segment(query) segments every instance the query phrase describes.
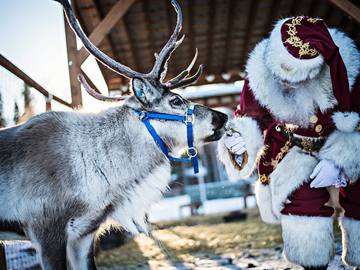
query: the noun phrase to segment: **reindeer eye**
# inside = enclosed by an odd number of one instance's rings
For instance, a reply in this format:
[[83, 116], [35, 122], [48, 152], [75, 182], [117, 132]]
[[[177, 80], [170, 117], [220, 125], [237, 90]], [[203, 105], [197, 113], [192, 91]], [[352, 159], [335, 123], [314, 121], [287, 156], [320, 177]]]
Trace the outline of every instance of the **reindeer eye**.
[[184, 104], [184, 102], [180, 97], [176, 96], [175, 98], [171, 100], [171, 104], [175, 106], [180, 106]]

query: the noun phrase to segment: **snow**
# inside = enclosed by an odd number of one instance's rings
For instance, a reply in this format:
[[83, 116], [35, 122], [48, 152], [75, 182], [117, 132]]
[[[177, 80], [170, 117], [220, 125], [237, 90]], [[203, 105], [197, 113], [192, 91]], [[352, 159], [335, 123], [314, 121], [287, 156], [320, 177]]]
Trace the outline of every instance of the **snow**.
[[[169, 198], [165, 198], [157, 203], [152, 205], [149, 212], [149, 220], [152, 222], [174, 220], [190, 216], [190, 207], [185, 207], [180, 210], [180, 207], [190, 203], [190, 197], [187, 195], [178, 196]], [[244, 208], [244, 198], [230, 198], [228, 199], [223, 199], [211, 200], [205, 201], [203, 206], [200, 210], [200, 214], [213, 214], [225, 212], [235, 211]], [[247, 206], [250, 208], [256, 207], [256, 202], [254, 196], [249, 196], [247, 199]]]

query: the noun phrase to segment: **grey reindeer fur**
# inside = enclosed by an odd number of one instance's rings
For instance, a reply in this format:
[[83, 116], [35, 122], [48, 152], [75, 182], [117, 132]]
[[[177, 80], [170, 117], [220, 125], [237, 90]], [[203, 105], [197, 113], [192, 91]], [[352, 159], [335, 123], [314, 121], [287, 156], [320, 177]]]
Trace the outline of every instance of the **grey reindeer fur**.
[[[145, 220], [146, 211], [151, 203], [161, 198], [162, 192], [166, 190], [170, 176], [170, 163], [156, 144], [144, 125], [134, 112], [134, 109], [172, 114], [184, 115], [191, 103], [169, 90], [195, 82], [201, 74], [202, 66], [192, 78], [188, 76], [196, 58], [197, 54], [188, 68], [170, 81], [163, 83], [166, 71], [166, 63], [172, 53], [183, 39], [177, 40], [181, 31], [182, 19], [181, 9], [176, 0], [171, 1], [178, 15], [177, 23], [173, 34], [156, 58], [153, 70], [147, 74], [141, 74], [109, 58], [92, 45], [82, 31], [67, 0], [55, 0], [63, 5], [70, 24], [91, 54], [115, 71], [131, 79], [131, 87], [134, 95], [125, 101], [122, 106], [110, 109], [98, 114], [86, 114], [78, 112], [48, 112], [34, 117], [22, 125], [0, 130], [0, 221], [22, 227], [25, 233], [33, 242], [40, 256], [42, 267], [47, 270], [69, 269], [76, 270], [96, 269], [93, 254], [93, 244], [95, 235], [100, 226], [107, 222], [116, 223], [129, 232], [136, 233], [149, 231]], [[224, 114], [196, 104], [194, 110], [195, 121], [193, 130], [195, 146], [207, 141], [219, 140], [227, 118]], [[179, 122], [151, 120], [152, 125], [174, 153], [187, 145], [186, 126]], [[98, 99], [117, 101], [124, 99], [103, 96], [98, 94], [80, 77], [86, 91]]]
[[[155, 143], [143, 124], [133, 112], [132, 108], [138, 109], [143, 105], [133, 96], [120, 107], [110, 109], [98, 114], [84, 114], [76, 112], [48, 112], [34, 117], [22, 125], [0, 130], [0, 219], [19, 222], [35, 245], [42, 258], [42, 264], [45, 269], [66, 269], [66, 262], [70, 269], [95, 269], [91, 251], [94, 235], [101, 224], [110, 219], [119, 224], [132, 233], [147, 232], [144, 216], [147, 205], [160, 198], [161, 194], [167, 187], [167, 182], [170, 177], [170, 163]], [[219, 119], [219, 113], [196, 104], [195, 113], [194, 135], [196, 144], [215, 133], [214, 130], [222, 127], [226, 120]], [[163, 122], [153, 120], [153, 124], [160, 134], [173, 149], [186, 146], [186, 126], [181, 123]], [[182, 107], [175, 109], [167, 102], [176, 95], [168, 91], [158, 101], [151, 105], [151, 110], [180, 114], [184, 113], [189, 103], [185, 99]]]

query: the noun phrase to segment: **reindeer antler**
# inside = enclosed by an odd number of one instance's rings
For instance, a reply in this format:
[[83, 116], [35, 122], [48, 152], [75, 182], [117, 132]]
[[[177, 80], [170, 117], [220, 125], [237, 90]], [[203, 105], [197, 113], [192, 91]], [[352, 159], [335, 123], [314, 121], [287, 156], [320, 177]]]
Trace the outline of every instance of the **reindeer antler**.
[[[194, 65], [197, 58], [198, 53], [197, 49], [193, 59], [188, 67], [177, 76], [164, 84], [162, 81], [166, 74], [167, 68], [167, 63], [170, 58], [172, 53], [184, 40], [184, 35], [179, 40], [178, 38], [181, 32], [183, 20], [181, 8], [176, 0], [170, 0], [177, 14], [177, 22], [174, 30], [171, 36], [160, 52], [156, 57], [155, 63], [151, 71], [145, 74], [135, 71], [128, 67], [114, 60], [105, 54], [92, 43], [85, 34], [75, 16], [71, 6], [67, 0], [53, 0], [59, 2], [63, 6], [69, 23], [74, 31], [80, 39], [85, 47], [89, 52], [91, 54], [103, 64], [115, 72], [130, 79], [133, 78], [140, 78], [160, 83], [167, 89], [173, 89], [186, 86], [195, 83], [201, 75], [203, 68], [201, 65], [194, 76], [188, 77], [191, 70]], [[106, 100], [117, 101], [125, 99], [127, 97], [110, 97], [104, 96], [93, 91], [86, 81], [86, 79], [80, 74], [79, 79], [88, 93], [94, 97], [101, 100]]]

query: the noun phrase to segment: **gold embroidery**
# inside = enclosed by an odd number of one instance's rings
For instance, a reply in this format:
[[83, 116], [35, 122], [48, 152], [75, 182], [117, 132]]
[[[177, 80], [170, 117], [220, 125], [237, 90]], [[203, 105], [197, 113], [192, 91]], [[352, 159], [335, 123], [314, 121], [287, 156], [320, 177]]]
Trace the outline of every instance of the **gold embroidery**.
[[275, 159], [272, 159], [271, 162], [272, 167], [275, 169], [279, 163], [283, 158], [284, 156], [289, 150], [291, 146], [291, 141], [290, 138], [280, 150], [280, 152], [276, 155]]
[[265, 174], [261, 174], [263, 175], [260, 175], [259, 180], [262, 184], [267, 185], [268, 185], [270, 181], [269, 177]]
[[287, 23], [288, 28], [287, 32], [289, 36], [286, 40], [285, 43], [287, 43], [299, 49], [298, 53], [300, 57], [306, 55], [308, 55], [312, 57], [317, 55], [318, 53], [319, 52], [315, 49], [311, 48], [309, 42], [305, 42], [305, 43], [297, 36], [298, 32], [297, 31], [296, 26], [301, 25], [301, 21], [305, 18], [302, 16], [296, 16], [298, 17], [294, 17], [291, 21], [291, 23]]
[[307, 21], [309, 21], [311, 23], [316, 23], [317, 21], [321, 21], [321, 19], [315, 18], [308, 18]]

